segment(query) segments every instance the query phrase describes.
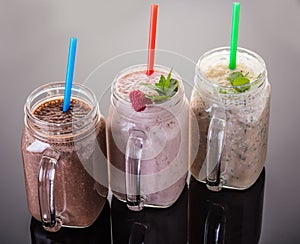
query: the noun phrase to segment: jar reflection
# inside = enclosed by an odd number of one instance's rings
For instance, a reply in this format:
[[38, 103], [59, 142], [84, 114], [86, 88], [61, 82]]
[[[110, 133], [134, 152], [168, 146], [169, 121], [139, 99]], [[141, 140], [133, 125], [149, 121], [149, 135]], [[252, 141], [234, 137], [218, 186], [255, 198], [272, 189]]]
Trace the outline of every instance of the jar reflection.
[[171, 207], [163, 209], [149, 208], [145, 208], [139, 212], [132, 211], [127, 208], [125, 203], [120, 201], [114, 197], [112, 199], [111, 207], [112, 227], [113, 243], [122, 244], [128, 243], [135, 244], [139, 243], [156, 244], [166, 244], [170, 243], [186, 244], [187, 242], [188, 205], [188, 190], [186, 185], [180, 197]]
[[208, 190], [205, 184], [197, 181], [192, 176], [190, 181], [189, 200], [189, 244], [198, 243], [214, 243], [219, 244], [223, 243], [238, 244], [259, 243], [262, 221], [265, 175], [265, 169], [263, 169], [262, 173], [255, 184], [248, 189], [243, 191], [224, 189], [220, 192], [215, 192]]
[[71, 244], [80, 244], [85, 243], [94, 244], [98, 243], [105, 244], [111, 244], [111, 236], [110, 209], [108, 200], [107, 200], [103, 209], [97, 220], [90, 226], [86, 228], [70, 228], [62, 227], [59, 232], [48, 232], [44, 230], [40, 222], [36, 220], [32, 217], [30, 225], [30, 229], [31, 237], [32, 244], [52, 244], [56, 243]]

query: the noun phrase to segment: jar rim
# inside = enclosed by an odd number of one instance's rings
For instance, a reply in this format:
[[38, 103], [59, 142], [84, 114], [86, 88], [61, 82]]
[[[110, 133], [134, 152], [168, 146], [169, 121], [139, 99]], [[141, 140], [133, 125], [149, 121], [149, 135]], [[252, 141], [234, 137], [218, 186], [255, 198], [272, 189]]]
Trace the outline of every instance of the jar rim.
[[[34, 108], [35, 108], [44, 101], [42, 100], [38, 101], [34, 106], [31, 106], [34, 99], [41, 95], [42, 94], [53, 89], [64, 89], [65, 85], [65, 82], [61, 81], [54, 81], [40, 86], [32, 91], [29, 95], [25, 103], [24, 108], [24, 112], [30, 119], [32, 121], [36, 124], [43, 127], [53, 127], [70, 126], [75, 123], [79, 123], [85, 120], [89, 117], [94, 113], [98, 106], [96, 106], [96, 108], [91, 107], [91, 109], [87, 114], [80, 118], [74, 121], [58, 123], [54, 122], [50, 122], [39, 119], [38, 117], [33, 114]], [[79, 91], [86, 93], [90, 99], [91, 104], [97, 103], [97, 99], [95, 94], [92, 91], [92, 90], [85, 86], [81, 84], [77, 83], [73, 83], [72, 86], [72, 91]], [[56, 94], [55, 96], [48, 98], [50, 99], [63, 97], [58, 95], [60, 94]]]
[[[240, 56], [247, 55], [258, 62], [256, 63], [259, 64], [261, 68], [262, 72], [254, 79], [249, 83], [247, 84], [237, 86], [220, 84], [213, 82], [209, 79], [207, 78], [205, 74], [201, 68], [201, 63], [205, 61], [208, 57], [210, 57], [215, 54], [219, 53], [221, 57], [221, 55], [225, 56], [229, 56], [230, 54], [230, 47], [226, 46], [224, 47], [220, 47], [212, 49], [204, 53], [199, 59], [195, 67], [195, 74], [201, 78], [204, 82], [215, 88], [224, 90], [228, 89], [232, 89], [239, 88], [237, 89], [245, 88], [251, 86], [257, 86], [258, 87], [263, 83], [267, 76], [266, 64], [262, 57], [256, 53], [248, 49], [240, 47], [237, 48], [237, 56]], [[250, 89], [244, 92], [243, 93], [243, 94], [248, 93]], [[238, 94], [240, 93], [235, 93]]]
[[[147, 69], [147, 64], [136, 64], [123, 69], [117, 74], [113, 80], [111, 88], [111, 94], [112, 94], [111, 98], [115, 97], [115, 98], [125, 106], [130, 106], [131, 108], [131, 102], [125, 99], [118, 93], [116, 89], [116, 85], [119, 79], [124, 76], [133, 72], [138, 71], [143, 71]], [[162, 102], [150, 104], [149, 106], [155, 107], [156, 106], [163, 106], [168, 107], [171, 103], [175, 103], [171, 100], [176, 99], [175, 105], [176, 104], [177, 104], [181, 97], [184, 93], [184, 89], [183, 82], [181, 77], [176, 71], [172, 70], [172, 74], [178, 79], [179, 83], [178, 90], [175, 95], [168, 99]], [[166, 71], [166, 72], [171, 68], [161, 65], [155, 64], [154, 67], [155, 68], [159, 71]], [[111, 100], [111, 104], [115, 104]], [[180, 96], [179, 98], [177, 97]]]
[[[86, 129], [91, 127], [85, 127], [88, 125], [93, 126], [97, 123], [101, 116], [96, 96], [90, 89], [85, 86], [81, 84], [75, 83], [72, 85], [73, 97], [77, 99], [77, 98], [85, 102], [90, 106], [91, 110], [85, 115], [83, 117], [73, 121], [60, 123], [50, 122], [42, 120], [33, 114], [34, 109], [40, 104], [45, 101], [63, 97], [62, 92], [65, 86], [65, 82], [59, 81], [51, 82], [46, 84], [39, 87], [32, 91], [28, 97], [24, 106], [25, 120], [25, 126], [30, 130], [34, 131], [38, 138], [63, 138], [61, 139], [73, 138], [74, 141], [76, 137], [80, 137], [84, 135], [83, 128], [86, 132]], [[59, 128], [67, 128], [72, 126], [72, 130], [62, 130]], [[42, 95], [46, 95], [46, 99]], [[61, 93], [56, 92], [60, 91]]]

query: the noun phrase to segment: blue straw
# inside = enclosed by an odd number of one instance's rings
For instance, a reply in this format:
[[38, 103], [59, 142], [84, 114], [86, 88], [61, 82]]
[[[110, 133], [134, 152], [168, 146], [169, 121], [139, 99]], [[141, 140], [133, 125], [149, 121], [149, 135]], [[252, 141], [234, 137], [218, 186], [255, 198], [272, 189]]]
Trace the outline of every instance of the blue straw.
[[70, 102], [72, 85], [74, 71], [74, 67], [76, 51], [77, 42], [77, 38], [72, 37], [70, 40], [69, 48], [68, 59], [66, 75], [65, 88], [64, 95], [63, 112], [67, 112], [69, 110], [70, 106]]

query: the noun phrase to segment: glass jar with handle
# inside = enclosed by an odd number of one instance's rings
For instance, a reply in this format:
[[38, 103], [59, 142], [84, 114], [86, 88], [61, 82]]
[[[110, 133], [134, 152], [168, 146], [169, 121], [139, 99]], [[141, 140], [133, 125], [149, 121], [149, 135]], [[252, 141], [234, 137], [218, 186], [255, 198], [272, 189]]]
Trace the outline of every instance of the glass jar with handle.
[[[217, 191], [223, 187], [243, 190], [250, 187], [258, 178], [264, 166], [266, 160], [270, 105], [270, 85], [268, 81], [266, 67], [265, 63], [261, 57], [252, 51], [238, 47], [237, 54], [237, 66], [235, 70], [228, 69], [230, 51], [230, 47], [224, 47], [211, 50], [201, 56], [199, 59], [195, 69], [195, 82], [190, 102], [192, 113], [196, 118], [198, 126], [192, 127], [190, 134], [191, 144], [192, 145], [198, 142], [199, 146], [196, 150], [196, 156], [191, 165], [191, 172], [194, 178], [206, 183], [209, 189]], [[197, 134], [193, 129], [200, 131], [200, 142]]]
[[154, 73], [150, 76], [146, 75], [147, 65], [136, 65], [128, 68], [120, 72], [116, 77], [112, 85], [111, 103], [107, 123], [108, 153], [110, 178], [110, 185], [113, 193], [119, 200], [126, 201], [129, 208], [133, 210], [141, 210], [144, 206], [157, 207], [163, 208], [171, 206], [179, 197], [186, 183], [186, 179], [188, 167], [188, 103], [184, 93], [183, 83], [179, 75], [172, 71], [172, 77], [178, 81], [178, 90], [175, 95], [161, 101], [148, 103], [145, 107], [143, 111], [135, 111], [129, 98], [130, 92], [138, 90], [150, 95], [153, 91], [143, 84], [153, 85], [159, 81], [162, 75], [167, 77], [170, 70], [163, 66], [155, 66]]
[[33, 217], [41, 222], [46, 230], [53, 232], [59, 230], [61, 226], [76, 227], [88, 227], [96, 220], [105, 204], [108, 190], [106, 150], [105, 121], [100, 113], [97, 100], [93, 92], [83, 85], [73, 83], [70, 109], [66, 113], [62, 111], [65, 82], [52, 82], [38, 88], [29, 95], [24, 108], [25, 113], [22, 143], [22, 150], [25, 180], [27, 198], [29, 210]]

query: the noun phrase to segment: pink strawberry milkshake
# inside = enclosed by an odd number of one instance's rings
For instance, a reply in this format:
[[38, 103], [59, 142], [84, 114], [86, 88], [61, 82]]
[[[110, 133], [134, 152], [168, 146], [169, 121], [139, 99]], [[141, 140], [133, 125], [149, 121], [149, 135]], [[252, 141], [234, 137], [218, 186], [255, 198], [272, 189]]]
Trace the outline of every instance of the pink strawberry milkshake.
[[161, 75], [167, 77], [170, 69], [160, 66], [156, 66], [154, 72], [151, 76], [146, 76], [146, 65], [137, 65], [122, 71], [114, 80], [112, 87], [111, 105], [109, 111], [107, 127], [108, 152], [110, 181], [110, 185], [114, 195], [119, 199], [125, 201], [126, 199], [126, 173], [125, 175], [126, 151], [127, 143], [130, 136], [133, 131], [139, 131], [144, 135], [141, 141], [140, 168], [140, 174], [139, 185], [140, 195], [144, 205], [154, 207], [167, 207], [172, 205], [179, 197], [185, 185], [188, 166], [188, 117], [189, 109], [187, 100], [184, 94], [184, 89], [181, 77], [173, 71], [171, 77], [178, 80], [178, 90], [175, 95], [165, 100], [158, 102], [152, 102], [148, 97], [155, 94], [155, 91], [143, 84], [156, 84], [160, 79]]

